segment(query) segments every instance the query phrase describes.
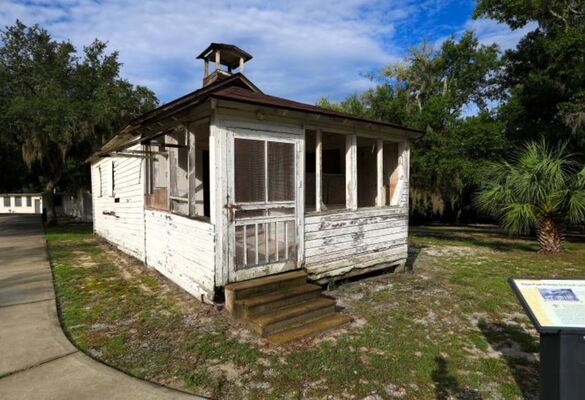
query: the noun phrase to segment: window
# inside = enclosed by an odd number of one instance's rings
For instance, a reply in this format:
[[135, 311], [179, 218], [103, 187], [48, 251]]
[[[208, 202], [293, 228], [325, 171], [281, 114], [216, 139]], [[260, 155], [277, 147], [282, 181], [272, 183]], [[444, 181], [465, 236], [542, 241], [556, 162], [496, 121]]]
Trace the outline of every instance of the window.
[[317, 130], [305, 130], [305, 210], [310, 211], [322, 211], [338, 209], [383, 206], [394, 206], [399, 205], [404, 193], [402, 189], [407, 181], [408, 150], [406, 141], [395, 142], [352, 135], [341, 135]]
[[342, 135], [312, 130], [307, 130], [305, 134], [305, 207], [306, 211], [322, 211], [346, 208], [346, 137]]
[[102, 197], [103, 195], [103, 183], [102, 170], [101, 166], [99, 167], [98, 167], [99, 191], [99, 197]]
[[377, 140], [368, 138], [358, 137], [357, 140], [357, 185], [358, 207], [372, 207], [376, 206], [376, 201], [378, 193], [377, 180]]
[[145, 149], [148, 153], [146, 160], [146, 175], [145, 196], [146, 206], [155, 209], [168, 210], [182, 215], [210, 217], [209, 180], [209, 125], [198, 123], [184, 127], [180, 127], [163, 135], [156, 137], [145, 144]]
[[32, 207], [32, 200], [31, 196], [26, 196], [26, 201], [27, 207]]
[[346, 167], [345, 163], [346, 143], [345, 136], [338, 134], [327, 133], [325, 131], [322, 135], [322, 210], [341, 209], [346, 208]]
[[180, 129], [167, 136], [166, 141], [168, 147], [169, 161], [170, 205], [170, 209], [180, 214], [189, 215], [189, 178], [188, 163], [189, 149], [187, 143], [187, 137], [189, 133], [186, 129]]
[[111, 168], [111, 196], [114, 197], [115, 195], [115, 163], [116, 162], [112, 161]]
[[5, 207], [10, 207], [11, 205], [11, 198], [7, 196], [6, 195], [3, 199], [4, 208]]
[[402, 146], [398, 143], [394, 142], [384, 142], [383, 153], [383, 171], [384, 201], [384, 205], [397, 205], [399, 201], [395, 196], [400, 180], [400, 169], [399, 159], [401, 155], [401, 150]]
[[20, 196], [15, 196], [15, 207], [22, 207], [22, 197]]
[[146, 145], [146, 150], [148, 151], [147, 166], [146, 204], [149, 208], [168, 210], [168, 172], [167, 174], [168, 166], [167, 154], [165, 144], [165, 136], [161, 136], [155, 140], [150, 142]]

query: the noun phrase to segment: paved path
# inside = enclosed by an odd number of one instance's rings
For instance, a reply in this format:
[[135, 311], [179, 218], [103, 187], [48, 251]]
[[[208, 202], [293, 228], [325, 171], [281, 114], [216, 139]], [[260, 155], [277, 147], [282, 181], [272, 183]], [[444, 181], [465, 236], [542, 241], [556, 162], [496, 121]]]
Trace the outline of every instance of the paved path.
[[76, 349], [64, 335], [58, 322], [51, 273], [39, 216], [9, 215], [0, 215], [0, 400], [23, 399], [76, 399], [195, 399], [195, 397], [134, 378], [95, 361]]

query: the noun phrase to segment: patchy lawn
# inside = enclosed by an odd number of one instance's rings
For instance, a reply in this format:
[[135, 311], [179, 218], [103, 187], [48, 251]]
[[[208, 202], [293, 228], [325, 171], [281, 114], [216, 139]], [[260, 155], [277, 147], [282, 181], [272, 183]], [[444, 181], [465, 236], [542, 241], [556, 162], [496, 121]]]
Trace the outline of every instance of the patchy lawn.
[[489, 227], [415, 228], [411, 237], [411, 271], [398, 271], [344, 284], [331, 293], [355, 320], [349, 327], [283, 347], [270, 346], [230, 320], [218, 307], [202, 304], [162, 277], [94, 237], [87, 225], [69, 225], [48, 229], [47, 236], [62, 320], [68, 335], [85, 351], [97, 358], [137, 376], [216, 398], [248, 398], [425, 399], [509, 399], [536, 398], [538, 389], [538, 337], [507, 284], [509, 275], [538, 276], [585, 276], [585, 243], [568, 243], [566, 252], [558, 256], [537, 255], [534, 241], [510, 239]]

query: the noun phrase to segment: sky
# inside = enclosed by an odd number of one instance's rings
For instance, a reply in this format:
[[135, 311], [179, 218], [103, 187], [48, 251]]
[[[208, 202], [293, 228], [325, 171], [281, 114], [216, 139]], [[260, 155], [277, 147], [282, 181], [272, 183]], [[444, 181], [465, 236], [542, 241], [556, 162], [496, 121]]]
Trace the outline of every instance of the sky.
[[28, 25], [39, 24], [49, 31], [56, 40], [69, 40], [80, 49], [97, 38], [108, 43], [108, 50], [118, 50], [123, 64], [121, 75], [132, 83], [148, 86], [163, 104], [200, 87], [203, 74], [203, 63], [195, 57], [212, 42], [233, 43], [254, 56], [245, 66], [245, 74], [265, 93], [312, 104], [322, 96], [338, 102], [352, 93], [363, 91], [374, 84], [363, 75], [378, 70], [385, 65], [403, 59], [409, 48], [423, 41], [436, 45], [452, 35], [458, 36], [467, 29], [473, 29], [483, 44], [497, 43], [503, 49], [513, 48], [527, 30], [510, 31], [507, 26], [488, 20], [472, 20], [471, 15], [476, 1], [468, 0], [254, 0], [231, 1], [209, 0], [43, 0], [0, 0], [0, 28], [13, 25], [17, 18]]

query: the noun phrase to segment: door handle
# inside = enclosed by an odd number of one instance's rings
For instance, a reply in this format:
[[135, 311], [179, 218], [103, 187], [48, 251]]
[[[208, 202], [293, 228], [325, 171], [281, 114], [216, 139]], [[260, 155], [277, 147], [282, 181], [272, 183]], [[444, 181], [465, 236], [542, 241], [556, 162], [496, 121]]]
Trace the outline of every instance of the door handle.
[[234, 218], [234, 210], [241, 210], [241, 206], [237, 204], [229, 203], [224, 206], [228, 211], [228, 220], [230, 223], [233, 222]]

